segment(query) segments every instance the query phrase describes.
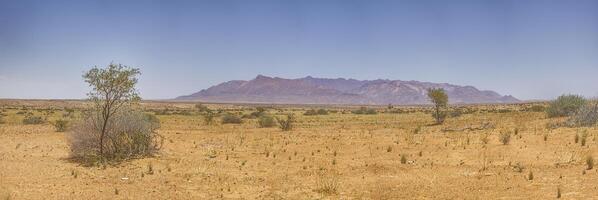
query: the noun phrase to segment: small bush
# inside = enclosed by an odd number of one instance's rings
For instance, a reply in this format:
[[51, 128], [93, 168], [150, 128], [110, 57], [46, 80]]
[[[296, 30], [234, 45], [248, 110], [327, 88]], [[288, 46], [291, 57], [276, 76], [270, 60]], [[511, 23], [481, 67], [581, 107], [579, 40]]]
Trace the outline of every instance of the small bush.
[[215, 115], [214, 113], [210, 111], [211, 112], [206, 112], [203, 117], [204, 121], [204, 122], [206, 125], [210, 125], [213, 124], [214, 119]]
[[324, 109], [318, 109], [317, 112], [318, 115], [328, 115], [328, 111]]
[[255, 112], [253, 112], [248, 115], [244, 115], [243, 118], [253, 119], [261, 117], [267, 114], [266, 109], [266, 108], [261, 107], [257, 107]]
[[101, 124], [103, 124], [103, 118], [98, 113], [92, 112], [85, 113], [82, 120], [76, 123], [67, 137], [67, 141], [71, 149], [71, 156], [82, 161], [86, 164], [91, 165], [106, 161], [118, 161], [141, 156], [150, 156], [162, 147], [163, 138], [155, 131], [160, 127], [159, 122], [155, 116], [132, 110], [127, 110], [121, 112], [115, 113], [109, 122], [112, 126], [105, 134], [106, 141], [103, 144], [103, 154], [100, 154], [100, 146]]
[[587, 171], [588, 170], [589, 170], [593, 169], [594, 161], [593, 157], [590, 155], [589, 154], [586, 158]]
[[546, 110], [546, 112], [547, 116], [551, 118], [554, 117], [561, 117], [570, 116], [574, 114], [584, 105], [585, 105], [586, 101], [582, 96], [576, 95], [561, 95], [563, 96], [559, 96], [556, 100], [552, 101]]
[[317, 111], [313, 109], [309, 109], [311, 110], [307, 110], [304, 114], [306, 116], [310, 116], [317, 115]]
[[510, 141], [511, 137], [511, 133], [509, 132], [501, 132], [499, 136], [499, 140], [503, 145], [507, 145]]
[[199, 112], [207, 112], [211, 111], [208, 107], [202, 104], [196, 104], [195, 107]]
[[286, 120], [281, 118], [277, 118], [277, 120], [282, 131], [288, 131], [292, 130], [293, 125], [294, 121], [294, 116], [292, 114], [288, 114]]
[[406, 164], [407, 162], [407, 156], [405, 154], [401, 154], [400, 160], [401, 164]]
[[316, 182], [317, 187], [315, 190], [316, 192], [328, 195], [338, 194], [339, 185], [338, 181], [336, 177], [330, 175], [326, 175], [322, 173], [322, 174], [319, 175], [319, 177]]
[[462, 111], [458, 110], [454, 110], [449, 112], [449, 116], [452, 118], [456, 118], [461, 116], [463, 114]]
[[303, 114], [307, 116], [320, 115], [328, 115], [328, 111], [324, 109], [320, 109], [316, 110], [315, 109], [312, 109], [308, 110]]
[[560, 187], [557, 187], [557, 198], [561, 198], [561, 191]]
[[28, 115], [23, 119], [22, 123], [27, 125], [30, 124], [43, 124], [44, 122], [44, 120], [39, 116]]
[[585, 146], [587, 139], [588, 135], [587, 131], [584, 130], [579, 137], [580, 137], [581, 146]]
[[437, 124], [442, 124], [445, 120], [447, 116], [447, 113], [445, 112], [437, 112], [439, 113], [434, 112], [433, 114], [432, 112], [432, 116], [437, 120]]
[[528, 176], [528, 180], [533, 180], [534, 178], [533, 172], [530, 170]]
[[377, 111], [374, 109], [369, 108], [365, 107], [360, 107], [360, 109], [352, 111], [353, 114], [363, 114], [370, 115], [377, 114]]
[[239, 117], [235, 115], [229, 114], [225, 114], [222, 118], [222, 124], [240, 124], [242, 123], [242, 119]]
[[276, 121], [275, 120], [272, 116], [267, 115], [263, 115], [265, 116], [262, 116], [258, 119], [258, 123], [259, 127], [263, 128], [274, 127], [276, 125]]
[[484, 144], [488, 144], [489, 140], [489, 134], [482, 134], [480, 137], [480, 141]]
[[53, 124], [55, 128], [56, 132], [65, 132], [68, 128], [69, 121], [62, 119], [58, 119], [60, 120], [56, 120], [54, 124]]

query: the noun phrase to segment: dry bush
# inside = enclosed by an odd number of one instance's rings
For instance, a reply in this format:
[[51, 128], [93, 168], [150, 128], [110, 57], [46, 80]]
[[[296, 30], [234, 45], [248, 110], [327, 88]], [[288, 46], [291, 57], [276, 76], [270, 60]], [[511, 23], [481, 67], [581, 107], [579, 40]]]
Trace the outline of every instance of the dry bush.
[[499, 140], [503, 145], [507, 145], [510, 141], [511, 137], [511, 133], [507, 131], [503, 132], [501, 132], [499, 136]]
[[292, 114], [288, 114], [287, 117], [287, 119], [277, 118], [277, 120], [282, 131], [288, 131], [292, 130], [293, 125], [294, 121], [294, 116]]
[[240, 124], [242, 123], [242, 119], [239, 117], [235, 115], [231, 114], [227, 114], [222, 117], [222, 124]]
[[489, 135], [488, 133], [484, 133], [480, 135], [480, 141], [484, 144], [488, 144], [489, 140]]
[[44, 120], [39, 116], [30, 115], [26, 115], [24, 119], [23, 118], [22, 123], [26, 125], [31, 124], [43, 124], [44, 122]]
[[312, 109], [308, 110], [303, 114], [307, 116], [320, 115], [328, 115], [328, 111], [324, 109], [320, 109], [316, 110], [315, 109]]
[[593, 169], [594, 161], [593, 157], [590, 155], [589, 154], [586, 158], [587, 171], [588, 170], [589, 170]]
[[597, 103], [591, 104], [587, 104], [583, 106], [573, 115], [568, 119], [568, 125], [570, 126], [585, 127], [590, 127], [596, 125], [598, 122], [598, 101]]
[[337, 194], [338, 192], [339, 187], [339, 183], [337, 177], [333, 175], [329, 175], [325, 174], [322, 172], [320, 172], [316, 181], [316, 187], [315, 191], [319, 193], [330, 195]]
[[202, 104], [196, 104], [195, 107], [199, 112], [210, 112], [211, 110], [206, 106]]
[[524, 109], [524, 111], [537, 112], [545, 112], [546, 108], [545, 106], [541, 105], [534, 105], [528, 108]]
[[65, 132], [68, 128], [69, 121], [62, 119], [58, 119], [60, 120], [56, 120], [53, 124], [55, 128], [56, 131], [59, 132]]
[[406, 164], [407, 162], [407, 156], [405, 154], [401, 154], [400, 159], [401, 164]]
[[215, 115], [212, 111], [209, 111], [204, 114], [204, 122], [206, 125], [210, 125], [213, 124]]
[[363, 114], [370, 115], [377, 114], [377, 111], [374, 109], [369, 108], [365, 107], [360, 107], [360, 109], [352, 111], [353, 114]]
[[152, 155], [159, 150], [162, 145], [163, 139], [156, 131], [160, 126], [159, 120], [153, 115], [145, 114], [137, 111], [125, 110], [122, 112], [115, 113], [113, 117], [107, 123], [109, 125], [105, 136], [106, 140], [103, 145], [103, 153], [100, 152], [100, 141], [102, 118], [99, 113], [93, 112], [89, 112], [85, 113], [83, 119], [74, 125], [72, 131], [68, 136], [68, 143], [71, 148], [71, 156], [82, 161], [86, 164], [94, 164], [105, 161], [116, 161], [143, 156], [148, 156]]
[[580, 136], [577, 136], [577, 139], [578, 137], [581, 143], [581, 146], [585, 146], [587, 139], [588, 135], [587, 130], [583, 130], [581, 134], [576, 134]]
[[276, 123], [275, 119], [271, 116], [267, 115], [262, 115], [264, 116], [259, 117], [258, 122], [259, 127], [264, 128], [273, 127], [277, 124]]

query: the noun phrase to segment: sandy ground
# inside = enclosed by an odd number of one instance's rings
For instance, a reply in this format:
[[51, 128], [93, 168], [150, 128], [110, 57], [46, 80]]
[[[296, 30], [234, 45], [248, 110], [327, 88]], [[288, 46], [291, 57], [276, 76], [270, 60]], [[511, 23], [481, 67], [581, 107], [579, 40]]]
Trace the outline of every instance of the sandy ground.
[[[567, 128], [547, 129], [546, 124], [552, 121], [539, 112], [477, 113], [449, 119], [444, 125], [430, 126], [432, 119], [429, 114], [422, 113], [362, 115], [335, 113], [322, 116], [302, 116], [302, 109], [293, 109], [298, 118], [294, 131], [284, 132], [277, 128], [258, 128], [255, 120], [246, 120], [242, 125], [204, 125], [201, 115], [159, 115], [162, 125], [159, 131], [166, 139], [161, 152], [154, 157], [127, 161], [115, 166], [85, 167], [69, 160], [69, 150], [64, 133], [55, 132], [51, 124], [23, 125], [14, 110], [8, 110], [7, 122], [0, 125], [0, 198], [5, 199], [555, 199], [560, 189], [562, 199], [598, 199], [598, 167], [586, 171], [586, 157], [590, 155], [597, 158], [595, 137], [598, 132], [596, 128]], [[585, 147], [574, 141], [574, 135], [586, 130], [589, 134]], [[501, 132], [512, 132], [510, 144], [504, 145], [498, 139]], [[460, 130], [469, 127], [480, 127], [485, 122], [495, 127], [482, 130]], [[450, 128], [457, 131], [442, 131]], [[534, 179], [529, 180], [530, 171]], [[405, 163], [400, 162], [403, 155]]]

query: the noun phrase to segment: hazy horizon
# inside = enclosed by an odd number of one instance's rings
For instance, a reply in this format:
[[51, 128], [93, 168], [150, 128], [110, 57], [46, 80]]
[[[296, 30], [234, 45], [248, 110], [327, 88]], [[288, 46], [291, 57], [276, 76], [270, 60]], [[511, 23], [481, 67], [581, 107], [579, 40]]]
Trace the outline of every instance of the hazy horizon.
[[82, 74], [94, 66], [103, 67], [112, 62], [142, 69], [138, 88], [143, 99], [169, 99], [192, 93], [229, 80], [249, 80], [260, 74], [273, 77], [298, 78], [309, 76], [321, 78], [334, 78], [410, 80], [473, 86], [481, 90], [490, 90], [524, 100], [552, 99], [562, 94], [579, 94], [589, 97], [598, 97], [598, 1], [368, 1], [127, 1], [0, 1], [0, 98], [51, 99], [84, 99], [89, 89], [82, 79]]

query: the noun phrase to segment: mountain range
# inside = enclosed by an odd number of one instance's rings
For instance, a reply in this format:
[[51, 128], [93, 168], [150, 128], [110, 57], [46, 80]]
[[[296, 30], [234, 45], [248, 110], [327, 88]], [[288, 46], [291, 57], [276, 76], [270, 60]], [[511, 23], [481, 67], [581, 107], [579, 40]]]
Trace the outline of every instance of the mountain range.
[[292, 104], [344, 104], [367, 105], [407, 105], [430, 104], [427, 95], [427, 88], [444, 88], [449, 98], [449, 103], [456, 104], [495, 103], [516, 103], [521, 101], [509, 95], [504, 96], [490, 90], [479, 90], [472, 86], [461, 86], [445, 83], [435, 83], [415, 81], [389, 80], [378, 79], [374, 80], [362, 80], [339, 78], [334, 79], [307, 77], [295, 79], [289, 79], [259, 75], [250, 81], [235, 80], [222, 83], [189, 95], [178, 97], [174, 100], [231, 103], [269, 103]]

